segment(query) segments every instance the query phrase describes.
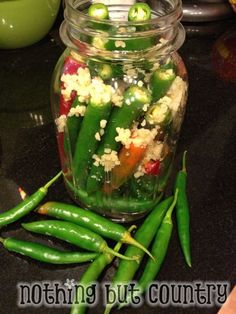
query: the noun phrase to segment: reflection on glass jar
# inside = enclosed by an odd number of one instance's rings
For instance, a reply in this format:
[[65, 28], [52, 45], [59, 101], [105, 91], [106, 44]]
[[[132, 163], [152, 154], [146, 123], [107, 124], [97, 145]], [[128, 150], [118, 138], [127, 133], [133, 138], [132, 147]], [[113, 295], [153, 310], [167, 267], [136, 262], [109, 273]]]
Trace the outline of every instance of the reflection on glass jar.
[[160, 1], [150, 20], [143, 22], [126, 21], [130, 5], [117, 5], [115, 0], [112, 5], [108, 5], [109, 20], [97, 20], [87, 15], [88, 9], [92, 2], [67, 0], [65, 10], [65, 21], [61, 24], [60, 35], [67, 48], [57, 63], [54, 73], [52, 85], [52, 104], [57, 130], [58, 145], [66, 186], [71, 196], [80, 204], [85, 207], [118, 220], [128, 221], [136, 219], [147, 213], [160, 200], [169, 176], [180, 129], [184, 114], [187, 94], [187, 74], [182, 60], [176, 51], [182, 45], [185, 36], [183, 28], [179, 22], [182, 12], [179, 0]]

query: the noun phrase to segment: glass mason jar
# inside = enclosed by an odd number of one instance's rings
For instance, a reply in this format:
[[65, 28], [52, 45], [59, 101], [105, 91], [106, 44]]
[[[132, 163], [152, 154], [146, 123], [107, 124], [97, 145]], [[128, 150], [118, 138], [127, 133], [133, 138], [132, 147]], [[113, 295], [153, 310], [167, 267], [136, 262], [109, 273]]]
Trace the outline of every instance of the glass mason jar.
[[106, 2], [109, 12], [109, 19], [99, 20], [88, 16], [88, 9], [92, 2], [87, 0], [66, 0], [64, 19], [60, 29], [60, 36], [67, 47], [55, 67], [52, 84], [52, 105], [57, 131], [57, 136], [60, 158], [66, 187], [74, 200], [82, 206], [121, 221], [131, 221], [142, 217], [160, 201], [170, 173], [179, 133], [185, 110], [187, 94], [187, 73], [182, 60], [176, 52], [184, 41], [185, 33], [180, 22], [182, 12], [180, 0], [158, 0], [152, 10], [150, 20], [143, 22], [128, 21], [127, 16], [130, 6], [117, 0]]

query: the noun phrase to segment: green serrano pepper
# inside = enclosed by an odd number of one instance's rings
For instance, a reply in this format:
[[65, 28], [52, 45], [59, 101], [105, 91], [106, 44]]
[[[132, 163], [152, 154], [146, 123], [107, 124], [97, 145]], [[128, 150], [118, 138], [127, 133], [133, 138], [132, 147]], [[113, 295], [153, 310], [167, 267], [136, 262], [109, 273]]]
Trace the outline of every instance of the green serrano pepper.
[[103, 20], [105, 19], [109, 19], [109, 13], [108, 9], [106, 5], [102, 3], [95, 3], [91, 4], [88, 11], [88, 15], [95, 18]]
[[131, 21], [146, 21], [150, 19], [151, 17], [151, 10], [148, 4], [144, 3], [134, 3], [130, 8], [128, 14], [128, 20]]
[[[117, 39], [118, 40], [112, 39], [104, 38], [104, 36], [96, 36], [92, 38], [92, 45], [97, 48], [106, 50], [111, 51], [138, 51], [147, 49], [154, 46], [156, 42], [155, 37], [147, 37], [145, 34], [141, 36], [140, 35], [135, 38], [130, 38], [128, 32], [128, 28], [124, 31], [128, 33], [126, 37], [123, 36]], [[128, 14], [128, 20], [135, 22], [140, 22], [140, 25], [134, 24], [133, 27], [134, 31], [139, 31], [141, 32], [147, 30], [147, 25], [143, 23], [151, 19], [151, 10], [149, 6], [145, 3], [136, 3], [130, 7]], [[101, 25], [99, 28], [101, 29]], [[105, 12], [104, 15], [105, 17]]]
[[179, 193], [176, 206], [176, 212], [178, 232], [180, 242], [183, 254], [184, 254], [185, 260], [188, 266], [191, 267], [191, 263], [190, 240], [190, 217], [189, 208], [186, 190], [187, 177], [186, 164], [186, 150], [183, 155], [183, 162], [182, 169], [178, 172], [175, 183], [175, 189], [179, 189]]
[[90, 74], [91, 72], [94, 76], [98, 76], [100, 77], [105, 81], [109, 80], [113, 78], [121, 78], [123, 75], [122, 65], [113, 63], [112, 64], [106, 63], [103, 62], [98, 60], [94, 60], [90, 59], [88, 62], [88, 66], [90, 70]]
[[146, 121], [151, 125], [157, 125], [161, 127], [162, 129], [167, 127], [171, 123], [172, 119], [172, 114], [170, 109], [168, 105], [164, 102], [161, 102], [161, 101], [152, 105], [145, 116]]
[[111, 51], [136, 51], [145, 50], [149, 48], [154, 46], [157, 40], [153, 37], [149, 37], [145, 36], [147, 37], [126, 38], [121, 40], [111, 40], [111, 38], [108, 42], [106, 39], [94, 37], [92, 44], [94, 46], [101, 49]]
[[46, 195], [48, 191], [48, 188], [61, 176], [62, 172], [60, 171], [57, 175], [46, 184], [42, 187], [37, 190], [36, 192], [25, 199], [19, 204], [13, 208], [5, 212], [0, 214], [0, 228], [14, 222], [18, 220], [29, 213], [31, 211], [43, 200]]
[[[144, 292], [148, 287], [148, 286], [156, 277], [163, 263], [166, 256], [173, 229], [172, 213], [175, 207], [178, 195], [178, 189], [176, 189], [174, 199], [167, 212], [160, 226], [154, 239], [152, 246], [151, 251], [155, 258], [155, 261], [148, 259], [141, 276], [136, 287], [137, 291], [140, 293]], [[119, 308], [130, 303], [131, 297], [128, 295], [126, 304], [120, 304]]]
[[164, 96], [170, 87], [176, 76], [175, 72], [174, 72], [173, 68], [169, 69], [164, 68], [160, 67], [152, 74], [150, 81], [150, 88], [152, 92], [152, 97], [154, 102], [158, 101], [160, 98]]
[[69, 181], [65, 179], [65, 182], [69, 190], [73, 191], [74, 197], [79, 199], [80, 202], [84, 204], [88, 208], [95, 208], [99, 212], [104, 213], [104, 209], [107, 210], [108, 215], [112, 216], [112, 212], [116, 215], [121, 212], [122, 213], [127, 213], [127, 218], [129, 217], [130, 213], [134, 213], [140, 215], [145, 214], [148, 210], [152, 210], [155, 205], [159, 202], [163, 195], [161, 192], [157, 199], [151, 199], [145, 200], [141, 199], [125, 198], [126, 197], [116, 199], [105, 196], [100, 192], [93, 193], [92, 195], [83, 190], [77, 189]]
[[[67, 117], [66, 123], [66, 127], [68, 136], [65, 136], [65, 151], [69, 151], [71, 152], [71, 156], [73, 157], [75, 149], [75, 147], [79, 131], [82, 122], [82, 118], [83, 119], [81, 115], [78, 116], [74, 115], [70, 116], [70, 113]], [[75, 108], [79, 106], [83, 106], [85, 104], [80, 103], [77, 97], [72, 104], [71, 108]], [[67, 147], [71, 149], [66, 149]]]
[[23, 255], [42, 262], [54, 264], [64, 264], [81, 263], [90, 261], [95, 259], [98, 255], [98, 253], [80, 252], [68, 252], [60, 251], [56, 249], [37, 243], [26, 241], [21, 240], [14, 238], [8, 238], [4, 239], [0, 238], [0, 241], [7, 250]]
[[[84, 286], [85, 287], [90, 284], [96, 281], [106, 266], [112, 262], [114, 258], [114, 255], [108, 253], [104, 253], [100, 255], [88, 266], [88, 268], [87, 269], [82, 276], [80, 280], [79, 284]], [[80, 302], [80, 297], [79, 290], [78, 290], [71, 310], [71, 314], [84, 314], [86, 310], [86, 304]], [[118, 252], [120, 249], [122, 244], [119, 241], [114, 248], [114, 251]], [[130, 234], [133, 229], [133, 226], [131, 226], [128, 231]]]
[[129, 180], [130, 183], [132, 194], [136, 197], [141, 200], [143, 199], [143, 200], [147, 199], [147, 200], [151, 198], [155, 192], [159, 193], [158, 190], [158, 176], [152, 175], [145, 175], [140, 178], [137, 179], [133, 177]]
[[[96, 150], [99, 144], [100, 135], [99, 133], [101, 128], [100, 124], [102, 120], [107, 120], [110, 114], [111, 108], [112, 108], [110, 98], [108, 96], [106, 100], [106, 95], [96, 95], [91, 98], [87, 107], [85, 115], [83, 119], [79, 134], [77, 139], [73, 161], [74, 179], [77, 185], [81, 187], [85, 186], [87, 176], [88, 176], [89, 167], [92, 161], [92, 157]], [[105, 93], [105, 90], [102, 90], [101, 93]]]
[[[151, 102], [151, 97], [149, 91], [144, 87], [140, 87], [136, 85], [131, 85], [126, 91], [124, 95], [124, 99], [122, 107], [117, 107], [113, 110], [107, 125], [104, 136], [100, 145], [96, 153], [100, 157], [105, 153], [105, 149], [108, 149], [116, 151], [120, 148], [120, 143], [115, 140], [115, 138], [117, 135], [117, 128], [129, 128], [136, 119], [140, 116], [143, 111], [144, 105], [148, 106]], [[104, 169], [101, 165], [97, 166], [93, 165], [87, 181], [87, 188], [88, 194], [99, 190], [100, 185], [103, 184], [105, 173]]]
[[[156, 231], [159, 227], [165, 215], [173, 200], [173, 197], [171, 196], [160, 203], [154, 208], [144, 221], [142, 225], [138, 228], [134, 236], [135, 239], [141, 243], [146, 247], [148, 247], [153, 239], [156, 233]], [[128, 284], [133, 278], [140, 265], [136, 262], [130, 261], [130, 263], [124, 263], [124, 261], [121, 261], [113, 279], [112, 282], [113, 285], [120, 284]], [[139, 256], [139, 261], [141, 262], [144, 256], [143, 252], [139, 248], [129, 246], [125, 252], [125, 256], [132, 256], [134, 254]], [[106, 312], [104, 313], [108, 314], [114, 305], [115, 304], [110, 304], [106, 306]]]
[[122, 259], [131, 260], [137, 260], [137, 256], [129, 257], [124, 256], [121, 254], [119, 254], [109, 247], [104, 239], [100, 236], [92, 231], [85, 228], [69, 222], [64, 221], [50, 220], [43, 221], [37, 221], [29, 223], [22, 223], [23, 228], [29, 231], [41, 234], [46, 235], [52, 236], [65, 241], [69, 243], [73, 244], [87, 250], [92, 251], [99, 253], [106, 252], [114, 255]]
[[[105, 23], [107, 22], [102, 22], [110, 19], [109, 18], [109, 13], [108, 8], [105, 4], [101, 3], [95, 3], [91, 4], [88, 10], [88, 16], [94, 19], [93, 20], [91, 23], [92, 28], [96, 30], [106, 31], [111, 27]], [[98, 20], [97, 22], [94, 20]]]
[[131, 237], [131, 235], [124, 226], [118, 224], [111, 221], [106, 218], [99, 215], [93, 212], [85, 210], [77, 206], [56, 202], [47, 202], [36, 211], [41, 214], [51, 216], [56, 218], [74, 223], [91, 230], [104, 237], [108, 238], [125, 243], [133, 245], [140, 248], [148, 254], [149, 254], [148, 250]]

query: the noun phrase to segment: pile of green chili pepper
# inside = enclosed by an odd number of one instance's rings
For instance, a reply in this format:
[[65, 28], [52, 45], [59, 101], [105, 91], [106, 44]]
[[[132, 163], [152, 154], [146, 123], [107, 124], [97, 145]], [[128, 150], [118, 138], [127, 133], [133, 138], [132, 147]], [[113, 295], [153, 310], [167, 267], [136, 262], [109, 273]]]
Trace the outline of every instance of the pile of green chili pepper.
[[[139, 278], [135, 288], [137, 291], [135, 296], [128, 295], [125, 299], [125, 303], [119, 304], [119, 309], [130, 304], [132, 299], [139, 294], [145, 292], [149, 285], [156, 277], [164, 261], [167, 252], [173, 229], [172, 214], [175, 207], [176, 211], [178, 231], [181, 246], [187, 265], [191, 267], [190, 239], [189, 224], [189, 208], [187, 199], [186, 184], [187, 173], [186, 170], [186, 152], [183, 153], [183, 167], [177, 174], [175, 184], [175, 191], [174, 198], [170, 197], [161, 202], [147, 217], [137, 231], [134, 238], [139, 241], [148, 248], [152, 241], [151, 253], [155, 257], [154, 261], [149, 258], [145, 265], [140, 278]], [[139, 264], [133, 262], [127, 263], [127, 261], [122, 260], [113, 278], [112, 283], [115, 289], [117, 284], [127, 284], [134, 279], [135, 274], [139, 268]], [[138, 251], [140, 249], [133, 247], [128, 247], [125, 253], [126, 256], [132, 256], [134, 253], [140, 256], [140, 262], [143, 260], [143, 253]], [[105, 314], [109, 314], [114, 304], [108, 304], [105, 310]]]
[[[108, 220], [96, 214], [71, 205], [50, 202], [43, 205], [37, 212], [50, 215], [63, 220], [53, 220], [37, 221], [30, 223], [22, 224], [23, 228], [29, 231], [46, 235], [50, 235], [90, 251], [97, 253], [63, 252], [57, 250], [40, 244], [27, 242], [12, 238], [0, 238], [0, 240], [7, 249], [36, 259], [44, 262], [53, 263], [72, 263], [88, 261], [95, 257], [100, 253], [112, 254], [126, 260], [137, 260], [139, 256], [126, 257], [111, 249], [101, 235], [115, 240], [134, 245], [144, 251], [153, 259], [153, 257], [145, 247], [133, 238], [128, 230], [122, 226]], [[59, 172], [55, 177], [33, 194], [28, 197], [15, 207], [1, 214], [0, 215], [0, 226], [2, 227], [14, 222], [26, 215], [31, 211], [35, 209], [46, 195], [49, 187], [59, 178], [62, 172]]]
[[[177, 174], [174, 191], [174, 195], [162, 200], [151, 212], [137, 230], [133, 238], [130, 233], [136, 226], [131, 226], [128, 230], [122, 226], [94, 213], [72, 205], [55, 202], [48, 202], [38, 207], [42, 199], [42, 191], [45, 196], [47, 189], [61, 174], [57, 175], [42, 188], [30, 196], [17, 206], [1, 215], [1, 225], [3, 226], [14, 222], [24, 216], [31, 210], [36, 210], [37, 213], [57, 218], [58, 220], [42, 220], [22, 224], [23, 228], [32, 232], [55, 237], [89, 251], [63, 251], [38, 243], [26, 241], [14, 238], [5, 238], [0, 237], [0, 241], [6, 249], [45, 263], [58, 264], [64, 264], [81, 263], [93, 261], [81, 278], [80, 283], [86, 285], [96, 280], [107, 265], [111, 263], [115, 255], [121, 259], [118, 268], [112, 281], [114, 288], [117, 283], [128, 284], [135, 276], [145, 253], [150, 254], [137, 284], [138, 293], [145, 292], [150, 282], [155, 279], [165, 259], [171, 237], [173, 227], [172, 212], [176, 207], [177, 224], [180, 242], [187, 265], [191, 267], [189, 220], [189, 210], [186, 187], [187, 174], [186, 167], [186, 152], [183, 153], [182, 168]], [[86, 305], [79, 302], [75, 302], [70, 313], [74, 314], [85, 313]], [[118, 242], [112, 250], [102, 236]], [[123, 256], [118, 252], [123, 242], [129, 244]], [[120, 308], [131, 303], [131, 296], [128, 295], [125, 303], [118, 304]], [[108, 314], [115, 304], [109, 304], [104, 313]], [[148, 248], [152, 242], [150, 253]], [[75, 301], [81, 297], [77, 295]]]

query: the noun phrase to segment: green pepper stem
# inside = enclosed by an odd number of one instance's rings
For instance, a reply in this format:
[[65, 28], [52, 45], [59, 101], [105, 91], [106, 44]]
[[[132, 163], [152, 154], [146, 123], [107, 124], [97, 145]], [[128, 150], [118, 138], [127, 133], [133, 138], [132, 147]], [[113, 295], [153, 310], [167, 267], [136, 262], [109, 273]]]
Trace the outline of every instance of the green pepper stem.
[[105, 309], [104, 314], [109, 314], [113, 306], [113, 304], [107, 304]]
[[187, 151], [184, 151], [183, 155], [182, 164], [182, 172], [186, 172], [186, 157]]
[[155, 262], [155, 259], [153, 255], [149, 252], [147, 248], [146, 248], [140, 243], [133, 238], [131, 236], [129, 233], [126, 233], [122, 240], [124, 242], [128, 244], [133, 245], [140, 249], [150, 256], [150, 258], [152, 258]]
[[1, 237], [0, 236], [0, 241], [3, 245], [5, 239]]
[[108, 247], [106, 247], [104, 251], [105, 252], [109, 254], [111, 254], [122, 259], [131, 261], [139, 259], [139, 257], [137, 256], [130, 257], [126, 257], [126, 256], [119, 253], [115, 251], [115, 250]]
[[130, 233], [134, 230], [138, 228], [137, 227], [136, 225], [132, 225], [128, 230], [129, 234]]
[[58, 178], [62, 175], [62, 171], [60, 171], [57, 175], [53, 177], [50, 181], [45, 184], [43, 188], [46, 189], [48, 189]]
[[171, 223], [171, 219], [172, 213], [175, 207], [177, 200], [178, 196], [178, 192], [179, 192], [178, 188], [176, 188], [173, 201], [168, 210], [165, 216], [164, 221], [167, 222]]
[[[114, 250], [114, 251], [118, 252], [120, 249], [122, 245], [122, 242], [119, 242], [115, 245]], [[137, 228], [137, 226], [136, 225], [132, 225], [128, 230], [128, 232], [132, 232], [133, 230]]]

